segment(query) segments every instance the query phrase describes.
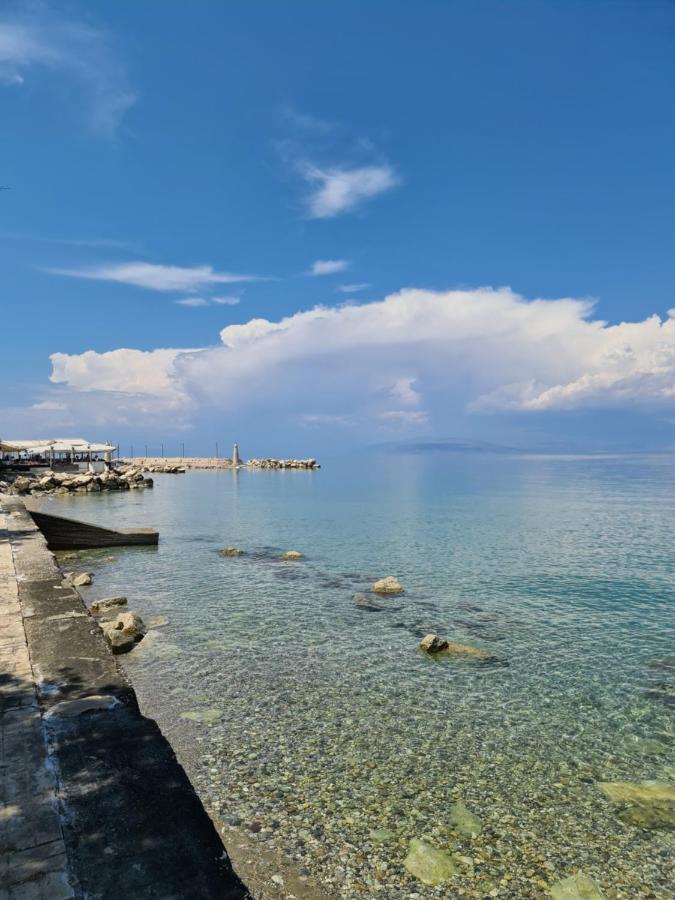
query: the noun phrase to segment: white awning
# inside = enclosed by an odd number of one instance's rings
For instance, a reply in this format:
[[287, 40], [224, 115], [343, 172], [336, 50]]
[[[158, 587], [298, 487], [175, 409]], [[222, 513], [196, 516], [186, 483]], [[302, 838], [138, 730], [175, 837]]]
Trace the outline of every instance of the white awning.
[[80, 438], [69, 439], [59, 438], [60, 439], [38, 440], [0, 440], [0, 452], [25, 452], [34, 455], [51, 452], [98, 453], [111, 452], [116, 449], [113, 445], [92, 443]]

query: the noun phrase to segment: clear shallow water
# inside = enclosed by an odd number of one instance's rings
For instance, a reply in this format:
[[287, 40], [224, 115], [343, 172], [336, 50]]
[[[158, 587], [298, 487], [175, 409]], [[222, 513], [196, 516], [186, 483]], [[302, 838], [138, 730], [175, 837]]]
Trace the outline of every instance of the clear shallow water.
[[[144, 618], [167, 617], [124, 661], [146, 713], [159, 721], [214, 816], [286, 855], [342, 897], [547, 897], [547, 886], [581, 868], [596, 879], [609, 898], [672, 897], [673, 834], [627, 827], [596, 786], [596, 781], [673, 779], [673, 711], [644, 694], [674, 676], [652, 664], [673, 653], [675, 581], [675, 462], [668, 458], [513, 458], [474, 456], [385, 456], [330, 462], [319, 472], [195, 472], [179, 476], [155, 476], [155, 490], [44, 498], [41, 507], [112, 525], [154, 525], [161, 530], [159, 550], [131, 548], [82, 557], [96, 581], [86, 600], [121, 592]], [[422, 837], [456, 855], [460, 873], [444, 887], [429, 888], [411, 878], [401, 866], [411, 837]], [[483, 648], [508, 662], [508, 667], [425, 659], [416, 646], [427, 630]], [[406, 591], [377, 612], [358, 609], [351, 597], [389, 573], [399, 577]], [[448, 811], [459, 798], [482, 820], [480, 836], [461, 834]], [[297, 564], [277, 560], [285, 549], [299, 549], [307, 558]], [[240, 558], [222, 558], [217, 550], [233, 544], [246, 552]]]

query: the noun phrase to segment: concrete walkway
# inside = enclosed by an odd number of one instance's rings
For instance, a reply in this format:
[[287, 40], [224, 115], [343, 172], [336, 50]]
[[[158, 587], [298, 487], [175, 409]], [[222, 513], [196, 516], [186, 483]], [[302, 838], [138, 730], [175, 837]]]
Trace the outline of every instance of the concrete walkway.
[[76, 896], [69, 882], [65, 847], [48, 760], [40, 710], [38, 705], [19, 600], [17, 580], [5, 516], [0, 512], [0, 897], [15, 899], [65, 900]]
[[0, 843], [0, 900], [59, 900], [73, 897], [77, 900], [128, 900], [202, 898], [206, 900], [250, 900], [250, 894], [234, 872], [220, 838], [185, 773], [156, 723], [141, 714], [133, 689], [76, 590], [63, 584], [62, 575], [40, 532], [19, 498], [0, 495], [0, 689], [2, 698], [2, 745]]

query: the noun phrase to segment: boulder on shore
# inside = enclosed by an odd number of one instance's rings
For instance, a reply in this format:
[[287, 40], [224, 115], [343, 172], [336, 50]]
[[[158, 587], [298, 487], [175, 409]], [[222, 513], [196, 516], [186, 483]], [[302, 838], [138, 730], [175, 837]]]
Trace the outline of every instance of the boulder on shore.
[[385, 594], [392, 593], [401, 593], [403, 589], [398, 579], [392, 576], [389, 576], [378, 580], [372, 585], [371, 590], [372, 592]]
[[280, 558], [283, 560], [298, 560], [303, 558], [303, 554], [298, 551], [294, 550], [290, 550], [283, 553]]
[[127, 605], [127, 596], [114, 596], [112, 597], [98, 599], [91, 604], [91, 612], [96, 615], [101, 615], [111, 610]]
[[145, 635], [147, 630], [141, 618], [133, 612], [126, 612], [118, 615], [114, 621], [103, 623], [101, 627], [106, 638], [114, 654], [129, 652]]
[[240, 549], [235, 547], [226, 547], [219, 551], [220, 555], [226, 557], [236, 557], [240, 556], [244, 552]]
[[76, 587], [82, 586], [91, 585], [93, 581], [93, 573], [84, 572], [83, 573], [73, 574], [69, 579], [70, 583]]
[[409, 852], [403, 863], [408, 872], [425, 884], [431, 886], [439, 885], [457, 873], [457, 868], [448, 854], [419, 839], [411, 839], [409, 846]]

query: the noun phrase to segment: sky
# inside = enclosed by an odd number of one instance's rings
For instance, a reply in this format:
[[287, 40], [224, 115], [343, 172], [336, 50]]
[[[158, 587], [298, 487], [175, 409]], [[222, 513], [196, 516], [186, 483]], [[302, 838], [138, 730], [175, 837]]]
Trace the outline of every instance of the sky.
[[532, 0], [323, 1], [161, 0], [0, 3], [0, 186], [0, 438], [81, 436], [157, 452], [204, 454], [239, 441], [244, 455], [312, 456], [344, 447], [453, 438], [537, 451], [671, 450], [675, 441], [675, 3]]

